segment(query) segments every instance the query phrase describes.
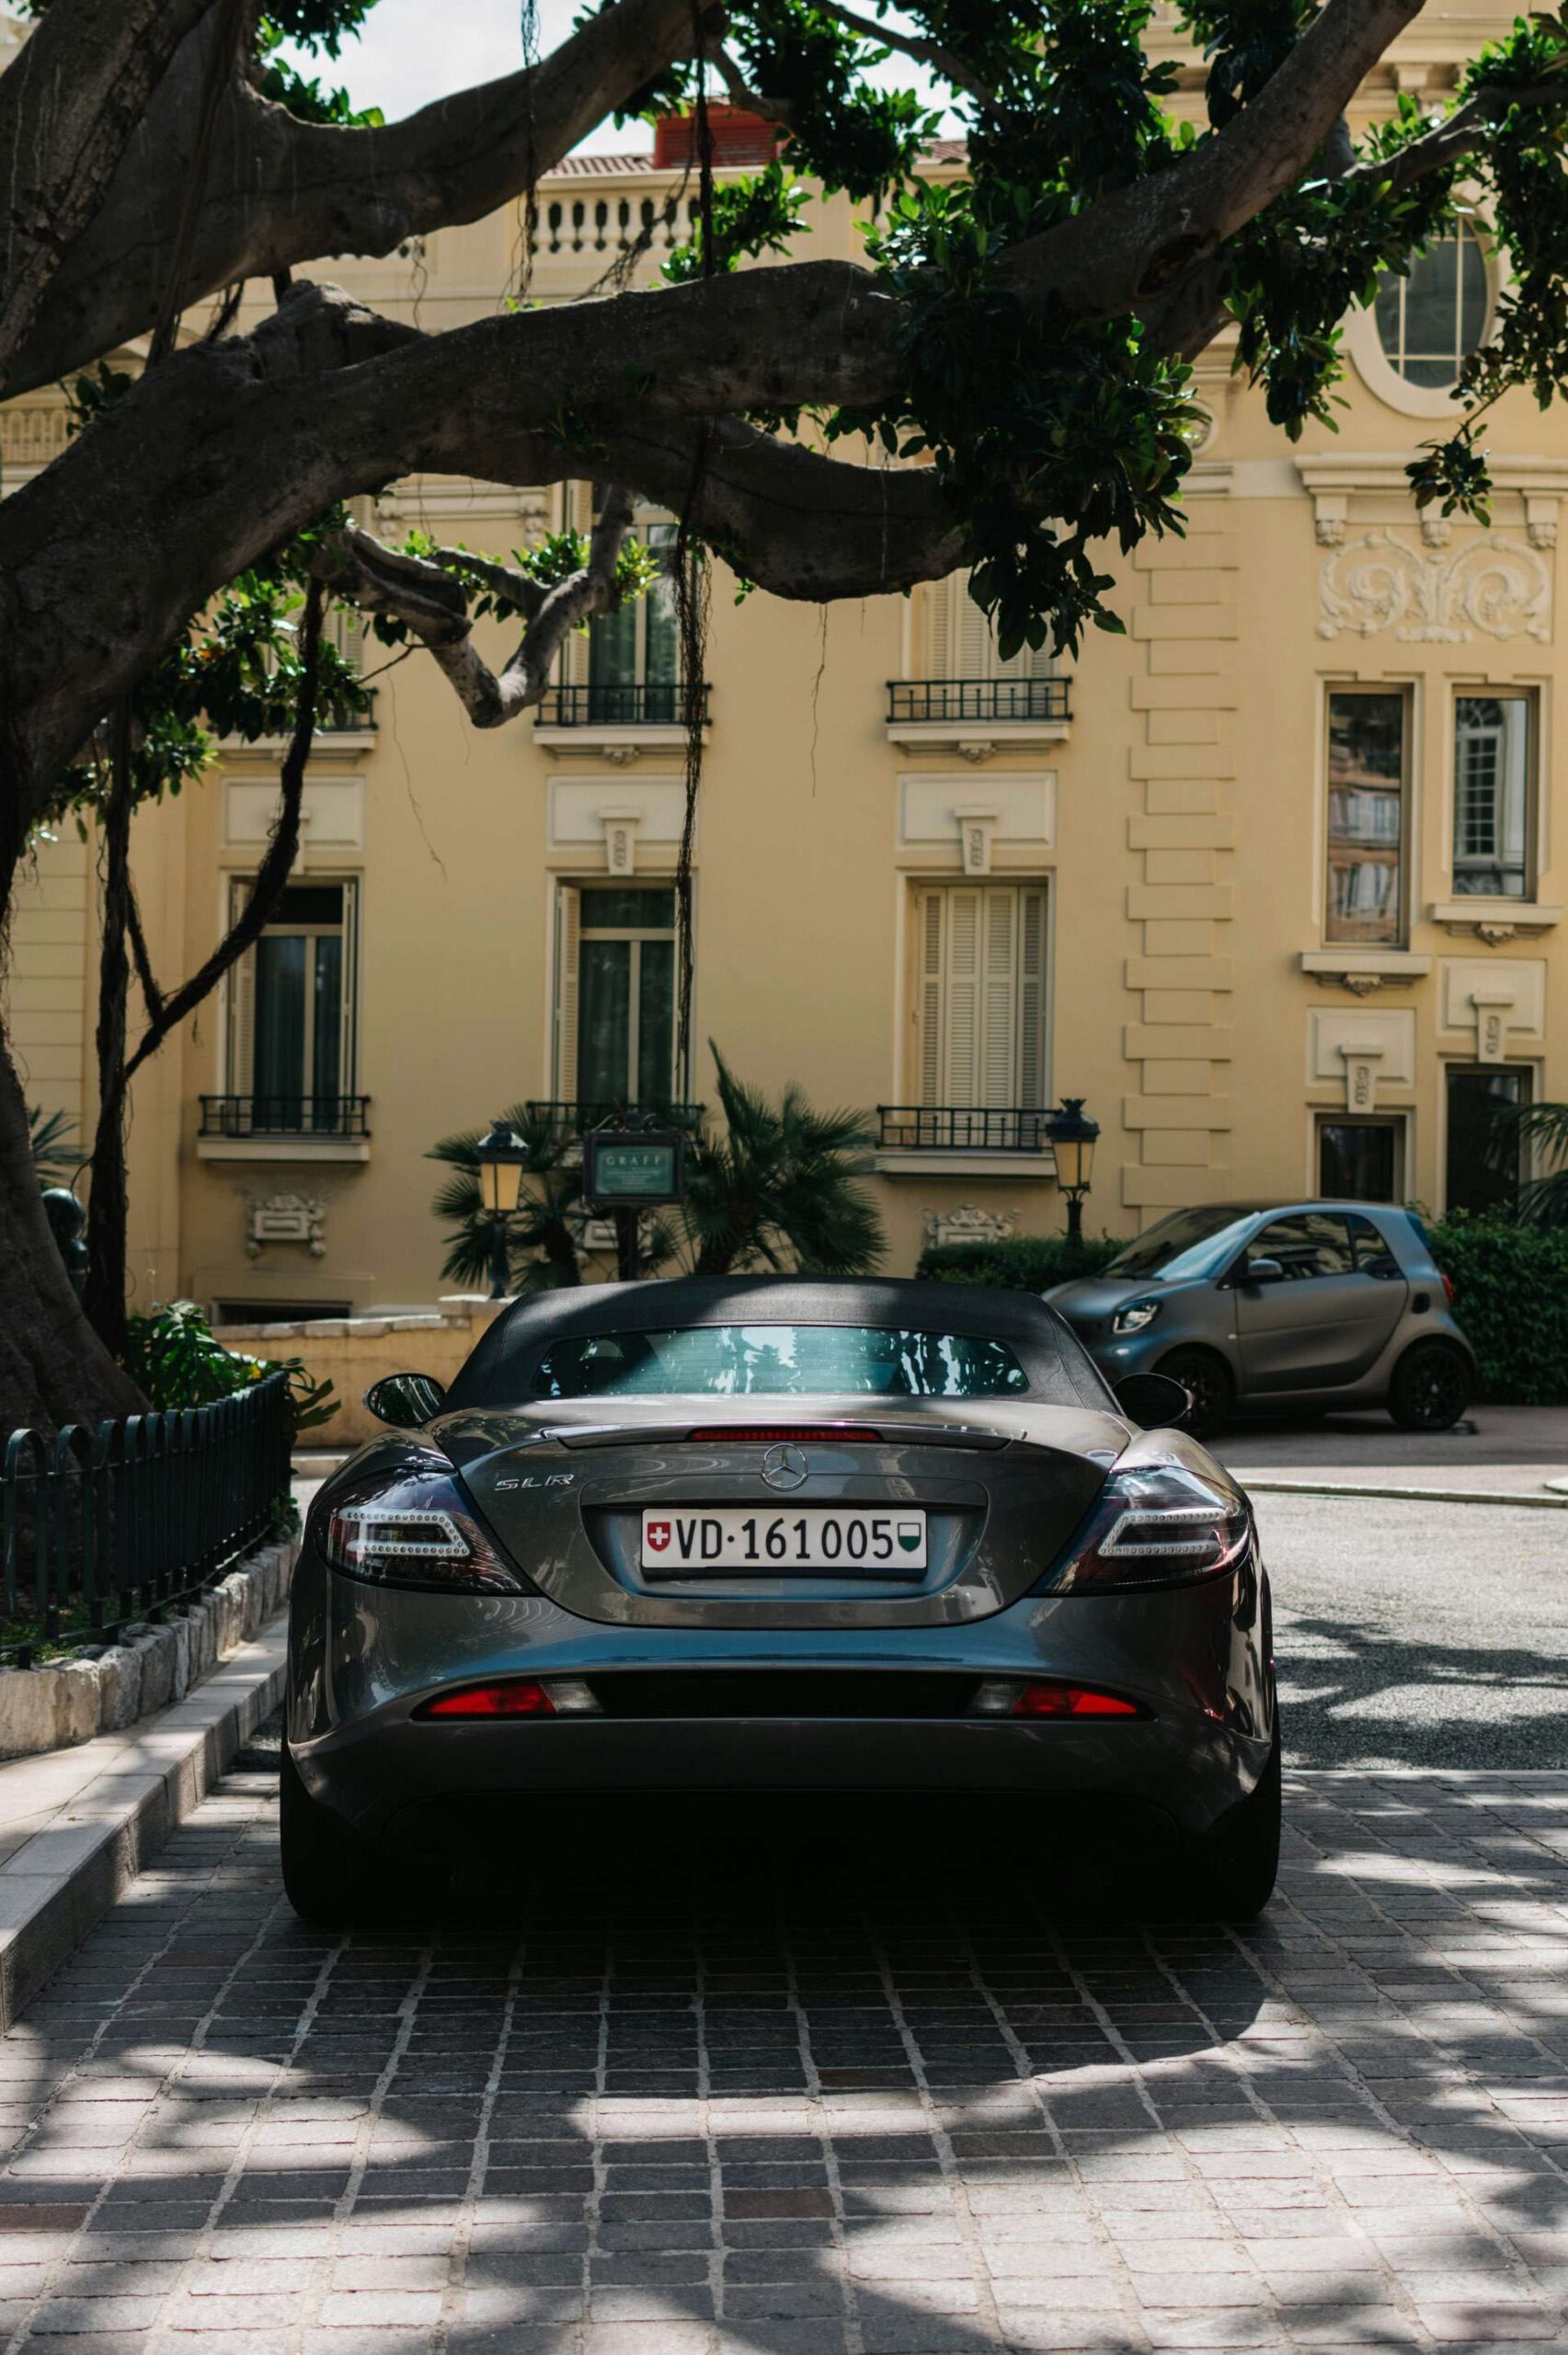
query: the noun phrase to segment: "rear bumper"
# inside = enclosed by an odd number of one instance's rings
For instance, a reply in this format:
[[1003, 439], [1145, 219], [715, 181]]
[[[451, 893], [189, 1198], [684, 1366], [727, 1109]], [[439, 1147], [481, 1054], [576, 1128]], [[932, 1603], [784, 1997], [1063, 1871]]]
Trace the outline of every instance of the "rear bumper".
[[[442, 1815], [464, 1821], [534, 1793], [926, 1792], [1059, 1795], [1143, 1809], [1185, 1833], [1203, 1833], [1252, 1789], [1268, 1756], [1274, 1702], [1261, 1639], [1267, 1614], [1256, 1580], [1239, 1579], [1120, 1598], [1032, 1597], [987, 1619], [956, 1626], [779, 1632], [619, 1629], [577, 1619], [541, 1598], [475, 1600], [376, 1591], [335, 1576], [307, 1555], [293, 1589], [288, 1738], [307, 1790], [362, 1835], [391, 1836]], [[561, 1716], [491, 1723], [445, 1723], [416, 1717], [419, 1705], [447, 1685], [500, 1674], [602, 1679], [617, 1671], [780, 1670], [961, 1671], [978, 1678], [1056, 1676], [1129, 1694], [1150, 1712], [1141, 1719], [1023, 1721], [1001, 1717]]]

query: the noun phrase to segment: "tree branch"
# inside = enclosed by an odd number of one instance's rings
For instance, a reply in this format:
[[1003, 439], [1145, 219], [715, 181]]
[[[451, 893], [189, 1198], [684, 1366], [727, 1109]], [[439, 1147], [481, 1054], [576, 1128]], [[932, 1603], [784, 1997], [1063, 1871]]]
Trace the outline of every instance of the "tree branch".
[[368, 534], [350, 527], [326, 541], [314, 568], [317, 580], [367, 612], [395, 615], [426, 645], [457, 693], [475, 727], [489, 729], [502, 724], [540, 702], [560, 648], [570, 631], [593, 615], [612, 611], [618, 601], [616, 579], [620, 552], [634, 522], [631, 493], [613, 485], [606, 490], [592, 531], [587, 564], [547, 592], [506, 568], [459, 558], [473, 570], [531, 590], [531, 598], [515, 597], [532, 611], [519, 649], [498, 675], [490, 670], [475, 649], [463, 585], [437, 564], [386, 548]]
[[1259, 94], [1224, 129], [1171, 167], [1121, 188], [1070, 219], [1015, 248], [1005, 262], [1004, 276], [1025, 303], [1049, 294], [1086, 316], [1104, 316], [1139, 309], [1195, 268], [1299, 178], [1322, 145], [1365, 77], [1424, 0], [1330, 0]]
[[307, 592], [300, 624], [300, 667], [295, 724], [281, 767], [280, 810], [266, 851], [241, 911], [213, 952], [187, 982], [163, 1001], [122, 1070], [121, 1090], [163, 1042], [200, 1004], [257, 939], [276, 911], [298, 854], [305, 773], [315, 731], [325, 593], [314, 581]]
[[955, 52], [941, 42], [922, 37], [906, 34], [842, 5], [842, 0], [815, 0], [822, 13], [832, 17], [848, 29], [888, 50], [901, 53], [942, 75], [953, 86], [967, 92], [990, 108], [998, 104], [997, 92], [979, 79]]
[[155, 87], [181, 44], [212, 7], [215, 0], [77, 0], [48, 10], [0, 84], [0, 154], [8, 158], [6, 194], [0, 208], [0, 392], [15, 390], [12, 362], [36, 322], [43, 298], [73, 258], [77, 241], [98, 210]]
[[1419, 138], [1389, 157], [1362, 159], [1345, 177], [1351, 181], [1385, 183], [1397, 190], [1435, 170], [1445, 168], [1472, 151], [1488, 130], [1515, 105], [1568, 104], [1568, 86], [1560, 81], [1516, 88], [1483, 88]]
[[[263, 279], [327, 254], [387, 254], [412, 236], [481, 218], [519, 196], [664, 66], [689, 54], [718, 8], [708, 0], [697, 30], [691, 0], [616, 0], [535, 65], [434, 103], [403, 121], [376, 130], [304, 123], [266, 99], [237, 72], [232, 78], [218, 123], [210, 187], [177, 296], [182, 308], [243, 277]], [[58, 378], [153, 327], [167, 281], [200, 109], [204, 44], [188, 39], [146, 106], [146, 82], [109, 161], [120, 166], [81, 216], [91, 223], [57, 271], [47, 318], [38, 317], [17, 352], [6, 389], [14, 393]], [[199, 16], [213, 0], [138, 0], [126, 17]], [[49, 16], [64, 23], [86, 8], [111, 17], [118, 0], [55, 0]], [[0, 87], [9, 86], [46, 27]], [[157, 55], [161, 73], [174, 44], [164, 40]]]
[[153, 969], [137, 897], [132, 881], [128, 890], [125, 906], [125, 914], [134, 963], [149, 1022], [156, 1021], [160, 1017], [165, 1001]]

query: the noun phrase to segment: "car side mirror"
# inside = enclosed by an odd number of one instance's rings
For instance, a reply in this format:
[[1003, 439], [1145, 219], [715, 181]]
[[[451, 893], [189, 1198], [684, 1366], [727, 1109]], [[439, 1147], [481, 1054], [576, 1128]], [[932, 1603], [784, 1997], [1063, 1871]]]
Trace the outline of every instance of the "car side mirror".
[[364, 1394], [363, 1403], [372, 1415], [395, 1429], [415, 1429], [422, 1426], [441, 1411], [446, 1400], [446, 1387], [436, 1378], [416, 1373], [400, 1373], [378, 1379]]
[[1260, 1257], [1245, 1262], [1238, 1274], [1237, 1281], [1247, 1284], [1259, 1283], [1265, 1284], [1286, 1281], [1286, 1271], [1281, 1262], [1270, 1257]]
[[1129, 1374], [1114, 1387], [1116, 1401], [1129, 1419], [1145, 1430], [1180, 1426], [1191, 1409], [1192, 1398], [1185, 1385], [1172, 1377], [1155, 1373]]

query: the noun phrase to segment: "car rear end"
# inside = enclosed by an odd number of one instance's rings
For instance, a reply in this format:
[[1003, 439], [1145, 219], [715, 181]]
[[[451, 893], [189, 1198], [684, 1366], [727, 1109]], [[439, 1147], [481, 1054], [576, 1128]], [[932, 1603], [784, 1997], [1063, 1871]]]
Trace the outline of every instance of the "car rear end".
[[429, 1850], [575, 1792], [897, 1791], [1036, 1794], [1055, 1816], [1106, 1805], [1138, 1810], [1185, 1833], [1205, 1833], [1247, 1796], [1267, 1765], [1273, 1729], [1266, 1592], [1246, 1501], [1197, 1446], [1174, 1433], [1136, 1435], [1106, 1407], [1047, 1407], [1009, 1399], [891, 1401], [855, 1398], [584, 1400], [449, 1415], [416, 1440], [377, 1442], [337, 1475], [313, 1511], [294, 1591], [289, 1740], [303, 1787], [347, 1830], [391, 1853]]

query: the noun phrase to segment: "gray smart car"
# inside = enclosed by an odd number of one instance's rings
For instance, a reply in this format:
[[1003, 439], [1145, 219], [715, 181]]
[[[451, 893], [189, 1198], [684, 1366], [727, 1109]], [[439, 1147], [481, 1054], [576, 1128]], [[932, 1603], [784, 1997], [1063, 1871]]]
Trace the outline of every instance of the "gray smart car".
[[1188, 1901], [1221, 1916], [1255, 1913], [1273, 1888], [1279, 1833], [1279, 1763], [1268, 1593], [1246, 1496], [1192, 1438], [1154, 1425], [1186, 1404], [1176, 1385], [1146, 1377], [1114, 1393], [1059, 1315], [1029, 1295], [939, 1285], [765, 1278], [613, 1285], [534, 1295], [498, 1315], [447, 1393], [417, 1374], [378, 1383], [369, 1401], [395, 1429], [360, 1450], [325, 1484], [311, 1511], [292, 1594], [281, 1805], [284, 1885], [306, 1917], [338, 1920], [384, 1904], [419, 1862], [585, 1793], [895, 1792], [1036, 1796], [1047, 1829], [1110, 1825], [1148, 1835]]
[[1317, 1201], [1217, 1204], [1173, 1212], [1137, 1238], [1098, 1276], [1055, 1286], [1047, 1295], [1114, 1384], [1132, 1373], [1157, 1371], [1183, 1384], [1193, 1401], [1185, 1426], [1201, 1434], [1218, 1430], [1232, 1414], [1384, 1407], [1403, 1429], [1432, 1431], [1448, 1429], [1463, 1415], [1476, 1386], [1473, 1356], [1452, 1314], [1453, 1286], [1435, 1264], [1423, 1223], [1414, 1213], [1388, 1205]]

